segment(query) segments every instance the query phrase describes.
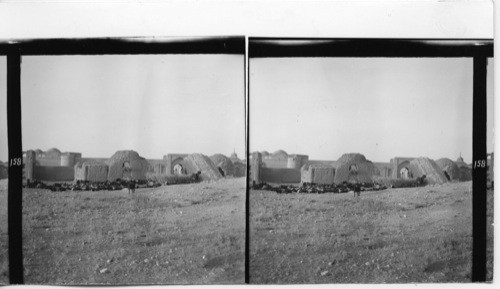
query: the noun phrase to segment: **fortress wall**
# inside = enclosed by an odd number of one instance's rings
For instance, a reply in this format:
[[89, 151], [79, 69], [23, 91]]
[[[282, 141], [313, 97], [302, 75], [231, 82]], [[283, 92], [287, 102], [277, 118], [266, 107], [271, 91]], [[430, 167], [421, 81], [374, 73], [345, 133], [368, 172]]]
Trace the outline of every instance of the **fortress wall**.
[[285, 160], [279, 159], [278, 159], [266, 158], [268, 159], [262, 158], [262, 162], [266, 168], [287, 168], [288, 164], [288, 159], [283, 159]]
[[59, 158], [45, 158], [41, 157], [36, 159], [37, 163], [38, 166], [49, 167], [47, 166], [53, 167], [57, 167], [61, 165], [61, 159]]
[[34, 179], [42, 181], [74, 181], [75, 171], [73, 167], [66, 167], [40, 166], [36, 166], [34, 172]]
[[331, 167], [325, 167], [305, 166], [301, 171], [301, 182], [303, 183], [308, 182], [306, 183], [325, 184], [333, 184], [335, 176], [335, 168]]
[[282, 168], [269, 168], [263, 167], [265, 168], [261, 168], [260, 172], [261, 182], [278, 183], [301, 183], [301, 174], [300, 170], [296, 169]]

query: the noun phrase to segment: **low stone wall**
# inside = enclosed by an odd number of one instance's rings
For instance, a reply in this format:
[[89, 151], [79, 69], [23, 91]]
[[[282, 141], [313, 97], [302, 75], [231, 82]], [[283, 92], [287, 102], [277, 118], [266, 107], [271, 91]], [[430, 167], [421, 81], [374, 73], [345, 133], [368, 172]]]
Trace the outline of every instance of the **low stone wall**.
[[260, 169], [260, 177], [262, 182], [275, 183], [301, 183], [301, 174], [300, 170], [296, 169], [280, 168], [264, 168], [266, 167]]
[[64, 167], [44, 166], [36, 166], [34, 172], [34, 179], [42, 181], [74, 181], [74, 172], [75, 172], [73, 167]]

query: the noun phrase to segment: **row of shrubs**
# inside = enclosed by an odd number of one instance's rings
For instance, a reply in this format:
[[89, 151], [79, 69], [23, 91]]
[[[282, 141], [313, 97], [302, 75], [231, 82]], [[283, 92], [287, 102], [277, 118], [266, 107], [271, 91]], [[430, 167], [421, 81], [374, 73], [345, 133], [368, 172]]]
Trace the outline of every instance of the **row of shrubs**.
[[374, 177], [375, 182], [380, 184], [389, 188], [403, 188], [416, 187], [423, 186], [426, 184], [425, 180], [425, 176], [422, 180], [422, 178], [412, 179], [398, 179], [392, 178]]
[[85, 181], [78, 180], [74, 182], [70, 183], [55, 183], [49, 184], [41, 181], [35, 180], [27, 180], [25, 185], [23, 187], [27, 188], [31, 188], [46, 189], [53, 191], [99, 191], [106, 190], [110, 191], [126, 189], [131, 187], [132, 184], [134, 188], [152, 188], [161, 186], [161, 184], [153, 180], [126, 180], [118, 179], [114, 181], [97, 182]]
[[164, 175], [160, 174], [152, 173], [147, 174], [147, 178], [149, 179], [165, 185], [181, 184], [196, 183], [202, 180], [200, 176], [201, 172], [199, 172], [194, 174], [188, 175]]

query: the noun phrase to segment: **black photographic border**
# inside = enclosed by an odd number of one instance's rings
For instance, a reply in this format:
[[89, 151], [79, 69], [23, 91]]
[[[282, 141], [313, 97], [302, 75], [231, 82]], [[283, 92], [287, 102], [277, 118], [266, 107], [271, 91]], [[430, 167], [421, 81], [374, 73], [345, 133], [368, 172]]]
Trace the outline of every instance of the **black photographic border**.
[[[249, 37], [248, 52], [249, 61], [248, 66], [250, 70], [251, 58], [335, 57], [344, 57], [413, 58], [417, 57], [462, 58], [473, 58], [473, 162], [481, 160], [487, 161], [487, 130], [486, 126], [487, 100], [486, 92], [487, 76], [487, 58], [493, 57], [493, 39], [392, 39], [370, 38], [283, 38]], [[487, 168], [473, 168], [472, 201], [473, 220], [472, 234], [473, 240], [471, 278], [471, 282], [486, 282], [486, 254], [487, 234], [486, 230], [487, 214], [487, 199], [486, 194]], [[248, 84], [248, 98], [251, 98], [249, 77]], [[248, 131], [251, 124], [247, 124]], [[249, 153], [245, 156], [249, 159]]]
[[221, 36], [217, 37], [164, 37], [105, 38], [69, 39], [15, 40], [0, 42], [0, 55], [7, 56], [7, 114], [9, 162], [8, 202], [9, 267], [9, 284], [24, 284], [23, 248], [22, 231], [22, 166], [10, 166], [12, 160], [22, 158], [21, 95], [21, 68], [22, 56], [44, 55], [48, 56], [65, 55], [119, 55], [184, 54], [211, 54], [240, 55], [244, 56], [243, 65], [244, 73], [246, 73], [245, 50], [245, 36]]

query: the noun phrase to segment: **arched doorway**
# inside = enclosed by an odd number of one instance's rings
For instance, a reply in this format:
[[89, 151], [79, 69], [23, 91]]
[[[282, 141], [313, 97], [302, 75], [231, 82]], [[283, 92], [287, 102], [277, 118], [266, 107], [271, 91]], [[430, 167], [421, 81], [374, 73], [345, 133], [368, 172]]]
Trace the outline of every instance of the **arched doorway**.
[[397, 172], [397, 178], [401, 178], [406, 179], [411, 178], [411, 173], [409, 169], [410, 165], [410, 162], [408, 160], [401, 162], [399, 165], [398, 163]]
[[183, 167], [182, 165], [178, 163], [178, 164], [175, 165], [173, 169], [174, 171], [174, 175], [181, 175], [185, 174], [183, 172]]
[[409, 169], [407, 167], [403, 167], [400, 171], [400, 175], [402, 179], [409, 179], [410, 177]]

